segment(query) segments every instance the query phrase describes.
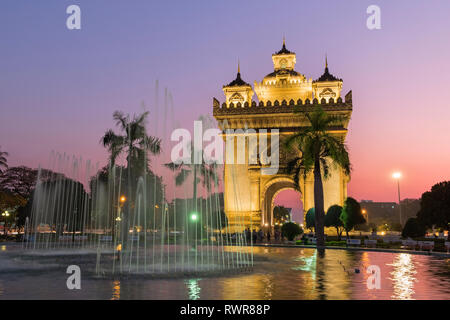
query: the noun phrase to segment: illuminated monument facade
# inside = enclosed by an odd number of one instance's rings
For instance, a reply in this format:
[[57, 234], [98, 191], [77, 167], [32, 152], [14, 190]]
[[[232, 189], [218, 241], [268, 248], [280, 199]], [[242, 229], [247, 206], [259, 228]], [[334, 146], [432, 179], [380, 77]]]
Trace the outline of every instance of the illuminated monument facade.
[[[286, 163], [296, 154], [290, 154], [283, 147], [283, 139], [294, 133], [296, 129], [310, 125], [304, 113], [310, 112], [319, 105], [329, 114], [341, 116], [344, 120], [341, 125], [329, 129], [331, 133], [345, 140], [352, 111], [352, 96], [351, 91], [345, 95], [345, 99], [341, 99], [342, 80], [329, 73], [327, 60], [325, 64], [325, 72], [316, 80], [308, 79], [302, 74], [294, 70], [296, 62], [296, 53], [287, 50], [284, 40], [282, 49], [272, 55], [274, 70], [260, 82], [255, 81], [254, 88], [241, 78], [239, 67], [236, 79], [223, 87], [226, 100], [222, 105], [214, 97], [213, 102], [213, 114], [223, 132], [224, 140], [231, 139], [235, 140], [233, 156], [237, 156], [238, 140], [244, 136], [248, 146], [251, 133], [233, 132], [233, 130], [252, 128], [256, 130], [257, 142], [263, 133], [270, 142], [272, 136], [271, 129], [279, 129], [279, 169], [276, 174], [266, 175], [260, 170], [265, 166], [258, 160], [256, 164], [248, 159], [249, 151], [247, 147], [246, 152], [245, 163], [238, 164], [224, 163], [224, 190], [225, 209], [232, 231], [240, 231], [242, 225], [255, 228], [273, 228], [273, 219], [272, 215], [275, 197], [281, 191], [287, 189], [296, 189], [292, 177], [286, 173]], [[347, 196], [347, 185], [349, 178], [338, 168], [331, 166], [331, 176], [323, 180], [325, 211], [333, 204], [343, 205], [344, 200]], [[314, 186], [312, 174], [300, 180], [300, 190], [304, 213], [314, 205]], [[294, 106], [301, 110], [301, 114], [294, 114]], [[251, 99], [256, 92], [258, 102]], [[258, 150], [262, 147], [258, 142]], [[232, 150], [224, 150], [227, 154]]]

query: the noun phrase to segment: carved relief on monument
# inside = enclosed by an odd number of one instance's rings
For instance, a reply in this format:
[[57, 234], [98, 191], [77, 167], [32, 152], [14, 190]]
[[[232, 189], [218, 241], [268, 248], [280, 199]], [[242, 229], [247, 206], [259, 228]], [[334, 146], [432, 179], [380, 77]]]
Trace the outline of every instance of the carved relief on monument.
[[330, 88], [326, 88], [324, 89], [319, 93], [319, 97], [322, 98], [334, 98], [336, 97], [336, 93], [331, 89]]
[[244, 101], [244, 97], [240, 94], [236, 92], [236, 93], [233, 94], [230, 98], [230, 102], [236, 103], [238, 102], [242, 102]]

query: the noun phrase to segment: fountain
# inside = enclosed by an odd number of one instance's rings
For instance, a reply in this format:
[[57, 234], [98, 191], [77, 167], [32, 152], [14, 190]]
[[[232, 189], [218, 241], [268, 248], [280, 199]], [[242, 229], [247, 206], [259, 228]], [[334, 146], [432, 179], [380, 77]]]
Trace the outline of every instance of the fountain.
[[252, 266], [253, 259], [251, 251], [245, 250], [246, 240], [242, 233], [237, 233], [231, 238], [223, 211], [220, 205], [220, 197], [213, 183], [204, 198], [174, 199], [170, 204], [165, 197], [165, 187], [161, 178], [148, 169], [140, 177], [132, 177], [127, 168], [115, 165], [111, 165], [101, 168], [79, 158], [52, 152], [49, 170], [40, 169], [32, 200], [31, 213], [25, 224], [22, 246], [25, 252], [21, 257], [38, 261], [50, 261], [66, 265], [75, 264], [97, 277], [122, 276], [131, 276], [166, 277], [221, 273], [247, 269]]

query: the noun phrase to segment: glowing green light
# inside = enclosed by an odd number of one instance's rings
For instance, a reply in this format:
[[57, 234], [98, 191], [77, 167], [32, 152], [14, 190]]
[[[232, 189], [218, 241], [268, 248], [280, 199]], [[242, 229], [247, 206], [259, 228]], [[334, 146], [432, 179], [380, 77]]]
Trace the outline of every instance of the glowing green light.
[[197, 221], [198, 217], [198, 215], [195, 211], [194, 213], [191, 213], [191, 217], [190, 217], [192, 221], [195, 221], [193, 222]]

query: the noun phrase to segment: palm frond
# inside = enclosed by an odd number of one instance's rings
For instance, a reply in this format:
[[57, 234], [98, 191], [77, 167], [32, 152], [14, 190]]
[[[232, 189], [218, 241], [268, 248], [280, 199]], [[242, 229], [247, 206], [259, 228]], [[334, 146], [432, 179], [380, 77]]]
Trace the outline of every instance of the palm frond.
[[109, 147], [113, 145], [116, 145], [123, 144], [124, 140], [124, 137], [116, 134], [112, 129], [108, 129], [110, 130], [107, 130], [102, 138], [101, 137], [100, 143], [105, 147]]
[[151, 153], [155, 155], [161, 153], [161, 140], [158, 138], [151, 136], [145, 136], [145, 140], [144, 138], [143, 143], [144, 144], [146, 149]]
[[186, 181], [187, 177], [191, 174], [191, 170], [183, 168], [176, 176], [175, 178], [175, 182], [177, 186], [181, 185]]
[[163, 165], [173, 171], [176, 171], [180, 169], [183, 165], [183, 163], [177, 163], [169, 162], [171, 163], [167, 163]]
[[113, 114], [113, 119], [116, 120], [116, 125], [120, 127], [122, 130], [126, 131], [129, 123], [129, 115], [124, 116], [126, 115], [123, 112], [119, 111], [115, 111]]

